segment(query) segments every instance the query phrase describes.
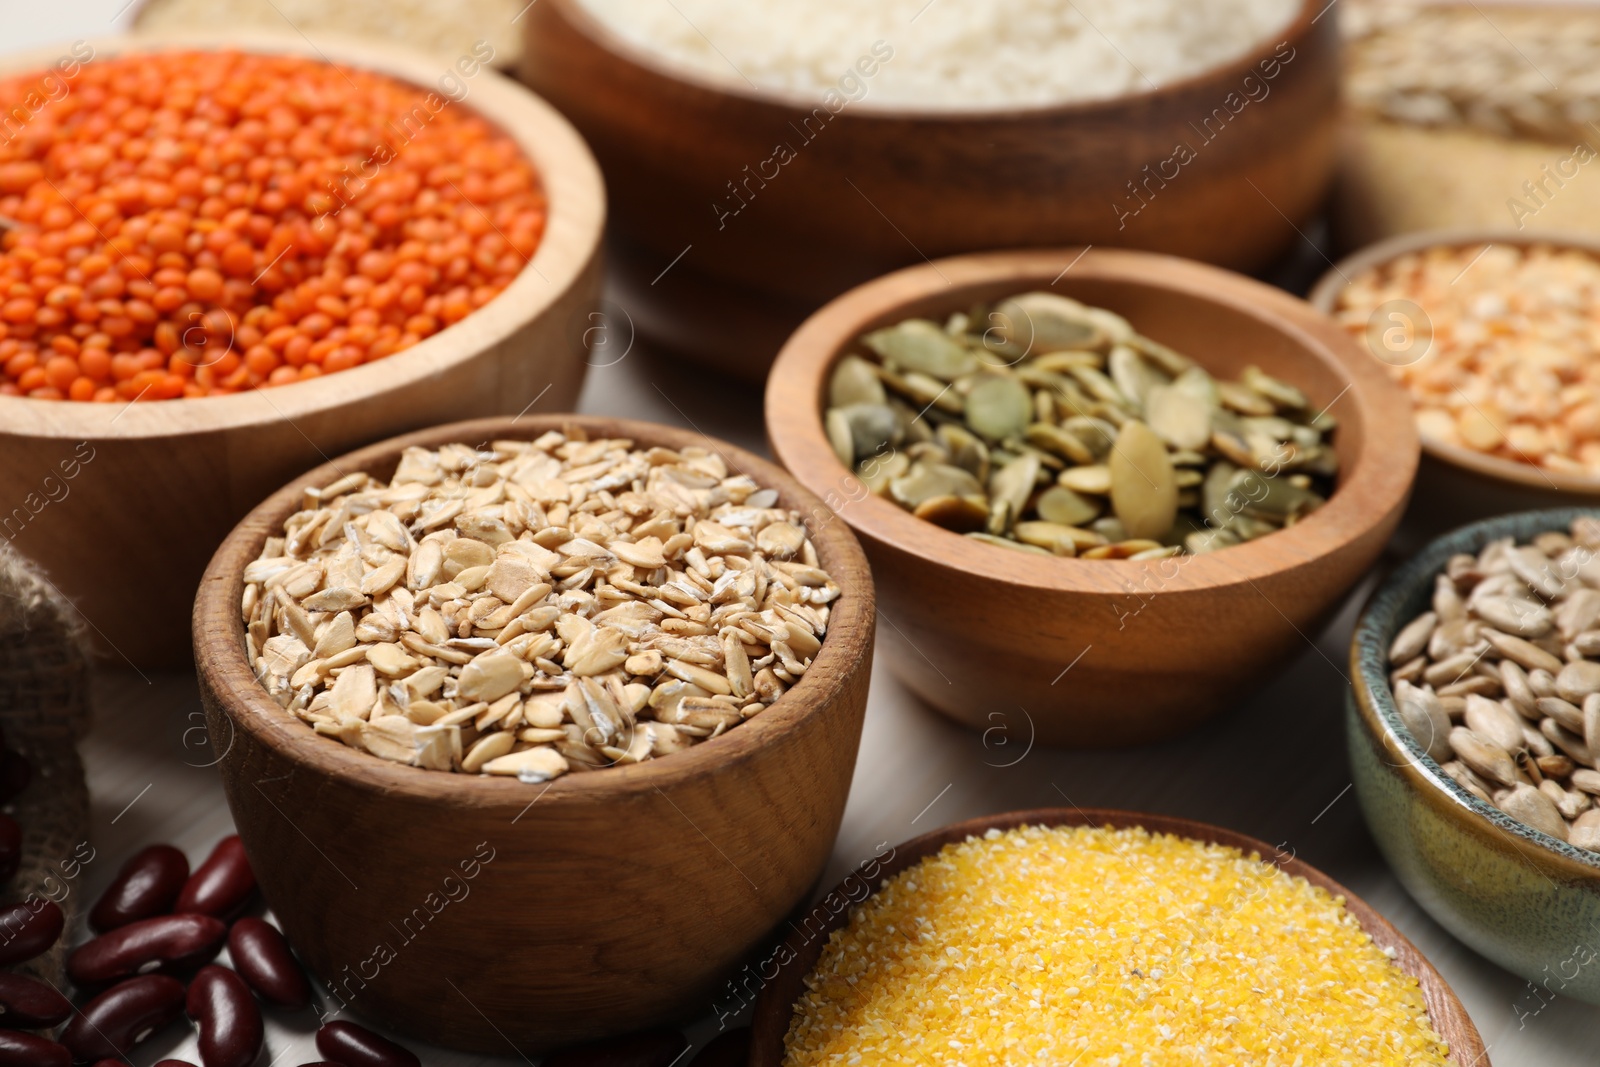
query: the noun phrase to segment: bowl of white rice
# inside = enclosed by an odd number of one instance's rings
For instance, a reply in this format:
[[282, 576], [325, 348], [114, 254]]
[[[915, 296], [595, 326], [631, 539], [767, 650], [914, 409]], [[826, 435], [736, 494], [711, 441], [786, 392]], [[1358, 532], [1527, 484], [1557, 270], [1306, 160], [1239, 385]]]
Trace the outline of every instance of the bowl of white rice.
[[1159, 250], [1239, 269], [1260, 268], [1280, 255], [1324, 199], [1333, 163], [1338, 100], [1337, 29], [1326, 0], [542, 0], [525, 11], [523, 79], [565, 113], [591, 142], [607, 178], [626, 310], [646, 333], [668, 332], [675, 347], [729, 355], [759, 374], [773, 356], [728, 309], [760, 305], [772, 316], [798, 318], [838, 292], [885, 271], [939, 256], [986, 248], [1096, 244]]

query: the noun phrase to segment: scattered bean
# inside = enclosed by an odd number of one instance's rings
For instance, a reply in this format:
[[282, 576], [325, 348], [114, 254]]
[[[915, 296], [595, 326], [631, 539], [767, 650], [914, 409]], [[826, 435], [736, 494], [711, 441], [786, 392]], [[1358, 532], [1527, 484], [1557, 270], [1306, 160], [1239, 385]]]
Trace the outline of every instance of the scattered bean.
[[229, 954], [235, 969], [263, 999], [278, 1006], [293, 1009], [303, 1008], [310, 1003], [311, 989], [305, 974], [295, 959], [285, 938], [275, 926], [257, 918], [245, 917], [236, 921], [228, 933]]
[[23, 963], [41, 955], [55, 944], [62, 932], [65, 920], [63, 912], [54, 902], [33, 900], [27, 901], [0, 908], [0, 967], [7, 967]]
[[76, 949], [68, 958], [67, 971], [72, 980], [81, 986], [93, 986], [160, 969], [164, 974], [191, 970], [213, 959], [227, 939], [227, 925], [209, 915], [177, 914], [141, 920], [100, 935]]
[[73, 1057], [68, 1048], [46, 1038], [13, 1030], [0, 1029], [0, 1067], [71, 1067]]
[[69, 1022], [60, 1039], [79, 1061], [127, 1055], [137, 1045], [178, 1018], [183, 1012], [185, 991], [181, 982], [166, 975], [145, 975], [129, 979], [96, 996]]
[[240, 976], [228, 968], [213, 964], [202, 968], [194, 978], [187, 993], [186, 1010], [199, 1029], [198, 1046], [203, 1067], [251, 1067], [260, 1053], [264, 1038], [262, 1016], [248, 986]]
[[574, 1046], [551, 1053], [542, 1062], [542, 1067], [670, 1067], [690, 1045], [679, 1031], [667, 1028], [659, 1028]]
[[147, 847], [128, 860], [90, 912], [89, 923], [96, 932], [104, 932], [135, 921], [170, 913], [190, 874], [188, 861], [180, 850], [164, 843]]
[[44, 1029], [53, 1027], [65, 1021], [72, 1013], [72, 1003], [53, 987], [28, 976], [0, 971], [0, 1020], [9, 1026], [26, 1029]]
[[355, 1023], [336, 1021], [324, 1025], [317, 1031], [316, 1044], [319, 1053], [346, 1067], [421, 1067], [421, 1060], [408, 1050]]
[[222, 840], [188, 880], [180, 893], [174, 911], [181, 913], [201, 913], [223, 919], [243, 908], [256, 887], [256, 880], [238, 835], [230, 835]]

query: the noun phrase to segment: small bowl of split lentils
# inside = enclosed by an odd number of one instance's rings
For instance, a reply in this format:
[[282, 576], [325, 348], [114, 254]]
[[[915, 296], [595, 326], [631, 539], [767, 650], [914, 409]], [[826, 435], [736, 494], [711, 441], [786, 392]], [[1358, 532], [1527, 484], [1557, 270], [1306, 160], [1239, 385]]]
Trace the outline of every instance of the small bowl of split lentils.
[[1354, 783], [1374, 839], [1409, 892], [1446, 928], [1484, 955], [1534, 982], [1557, 975], [1555, 992], [1600, 1004], [1600, 974], [1573, 956], [1600, 918], [1600, 510], [1559, 509], [1486, 519], [1437, 540], [1389, 577], [1366, 608], [1355, 634], [1348, 738]]

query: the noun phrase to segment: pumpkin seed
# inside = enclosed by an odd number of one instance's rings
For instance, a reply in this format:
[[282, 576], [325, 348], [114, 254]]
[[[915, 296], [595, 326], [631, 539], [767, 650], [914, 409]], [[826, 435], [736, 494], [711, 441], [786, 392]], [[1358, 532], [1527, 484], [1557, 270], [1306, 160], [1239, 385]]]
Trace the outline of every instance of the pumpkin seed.
[[[1036, 291], [954, 312], [941, 323], [917, 317], [872, 331], [832, 368], [824, 426], [831, 445], [870, 490], [939, 525], [982, 538], [1016, 541], [1022, 528], [1043, 539], [1053, 526], [1091, 530], [1097, 542], [1064, 548], [1054, 540], [1031, 548], [1109, 559], [1158, 559], [1175, 553], [1216, 551], [1291, 526], [1325, 502], [1339, 462], [1325, 435], [1336, 425], [1324, 412], [1309, 416], [1302, 392], [1252, 366], [1236, 380], [1218, 379], [1188, 357], [1136, 331], [1124, 317], [1052, 292]], [[1450, 682], [1464, 693], [1480, 694], [1486, 681], [1473, 676]], [[1594, 636], [1566, 646], [1600, 648], [1599, 626]]]
[[1177, 493], [1173, 468], [1162, 440], [1141, 421], [1131, 420], [1122, 427], [1109, 459], [1110, 493], [1113, 509], [1132, 538], [1152, 538], [1162, 535], [1171, 528], [1177, 512]]
[[1028, 425], [1032, 409], [1031, 397], [1026, 388], [1014, 378], [991, 375], [979, 379], [972, 387], [965, 400], [965, 414], [967, 425], [976, 433], [991, 440], [1002, 440], [1020, 434]]

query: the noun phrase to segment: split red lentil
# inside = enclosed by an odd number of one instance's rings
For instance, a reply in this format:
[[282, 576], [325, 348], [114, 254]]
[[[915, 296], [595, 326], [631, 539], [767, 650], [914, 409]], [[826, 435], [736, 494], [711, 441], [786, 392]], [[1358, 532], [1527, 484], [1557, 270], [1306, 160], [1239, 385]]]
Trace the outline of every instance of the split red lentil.
[[[389, 77], [300, 57], [218, 52], [180, 52], [98, 60], [81, 68], [67, 95], [37, 113], [0, 151], [0, 390], [0, 394], [104, 402], [216, 395], [304, 380], [391, 356], [472, 313], [507, 286], [532, 257], [546, 227], [546, 201], [535, 169], [508, 136], [468, 108]], [[0, 80], [0, 100], [21, 99], [37, 75]]]

